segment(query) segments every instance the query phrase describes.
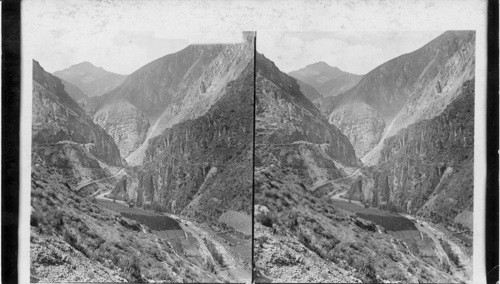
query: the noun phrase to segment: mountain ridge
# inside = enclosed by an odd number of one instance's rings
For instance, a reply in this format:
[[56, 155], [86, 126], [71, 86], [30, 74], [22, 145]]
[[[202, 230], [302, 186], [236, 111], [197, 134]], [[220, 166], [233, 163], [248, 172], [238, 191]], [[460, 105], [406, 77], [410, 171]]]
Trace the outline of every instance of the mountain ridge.
[[297, 70], [289, 72], [288, 75], [300, 80], [316, 89], [324, 98], [334, 97], [346, 91], [355, 85], [360, 80], [363, 75], [359, 75], [344, 71], [337, 67], [333, 67], [322, 61], [314, 63]]
[[107, 71], [103, 67], [98, 67], [87, 61], [85, 61], [71, 66], [62, 70], [54, 72], [53, 75], [62, 79], [76, 86], [89, 97], [99, 96], [104, 94], [119, 86], [125, 79], [128, 76]]
[[44, 70], [37, 61], [33, 60], [33, 107], [32, 136], [34, 144], [54, 144], [63, 141], [71, 141], [89, 146], [89, 152], [111, 165], [119, 166], [122, 164], [120, 153], [113, 140], [100, 126], [94, 124], [77, 102], [70, 97], [65, 91], [65, 86], [60, 79], [44, 71]]
[[[161, 134], [164, 129], [190, 118], [194, 118], [206, 112], [220, 97], [225, 91], [226, 83], [235, 78], [241, 73], [252, 55], [248, 48], [249, 42], [233, 44], [201, 44], [191, 45], [178, 52], [161, 57], [145, 65], [129, 75], [123, 83], [114, 90], [102, 96], [91, 98], [83, 102], [88, 113], [94, 117], [94, 121], [105, 129], [109, 130], [129, 163], [136, 165], [142, 163], [147, 147], [147, 140]], [[125, 104], [125, 108], [119, 107]]]
[[[326, 104], [322, 106], [323, 111], [329, 116], [329, 121], [341, 128], [343, 132], [348, 134], [360, 158], [369, 155], [362, 161], [372, 164], [376, 163], [381, 144], [380, 139], [393, 135], [400, 129], [423, 118], [430, 118], [440, 113], [457, 95], [456, 91], [463, 82], [471, 78], [474, 68], [474, 51], [475, 33], [468, 31], [448, 31], [413, 52], [401, 55], [382, 64], [366, 74], [355, 86], [336, 98], [328, 100]], [[375, 125], [370, 124], [370, 120], [376, 121]], [[363, 112], [353, 111], [362, 108]]]

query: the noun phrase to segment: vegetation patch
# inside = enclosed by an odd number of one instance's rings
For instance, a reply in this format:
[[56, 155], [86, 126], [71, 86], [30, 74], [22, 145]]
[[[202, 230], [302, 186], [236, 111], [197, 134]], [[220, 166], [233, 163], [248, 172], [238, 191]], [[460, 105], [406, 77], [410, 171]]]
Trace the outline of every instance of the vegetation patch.
[[219, 265], [219, 266], [223, 268], [227, 266], [227, 265], [224, 260], [223, 255], [218, 251], [216, 247], [211, 241], [204, 238], [204, 242], [207, 248], [211, 254], [213, 258]]
[[152, 230], [162, 231], [163, 230], [180, 230], [182, 229], [177, 221], [167, 216], [152, 216], [122, 212], [123, 216], [136, 221], [148, 227]]

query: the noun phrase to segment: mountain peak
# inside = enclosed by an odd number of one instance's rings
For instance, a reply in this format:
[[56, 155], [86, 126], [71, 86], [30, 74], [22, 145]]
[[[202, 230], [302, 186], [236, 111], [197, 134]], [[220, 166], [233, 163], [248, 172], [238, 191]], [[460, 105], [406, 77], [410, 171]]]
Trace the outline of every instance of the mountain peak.
[[287, 74], [309, 85], [318, 91], [323, 97], [335, 96], [347, 90], [355, 85], [360, 80], [361, 76], [346, 72], [337, 67], [333, 67], [324, 61], [319, 61]]
[[88, 66], [97, 67], [88, 61], [85, 61], [77, 64], [72, 65], [74, 66]]
[[347, 72], [342, 71], [341, 69], [337, 67], [333, 67], [327, 63], [323, 61], [318, 61], [320, 62], [313, 63], [295, 71], [288, 73], [294, 77], [298, 75], [302, 74], [302, 76], [314, 76], [323, 75], [331, 78], [331, 79], [347, 73]]
[[320, 61], [315, 63], [307, 65], [304, 69], [311, 68], [322, 71], [330, 71], [343, 72], [342, 70], [337, 67], [334, 67], [323, 61]]
[[102, 67], [98, 67], [93, 64], [92, 63], [88, 61], [86, 61], [76, 64], [73, 65], [66, 69], [74, 69], [91, 70], [100, 70], [105, 71]]
[[98, 67], [88, 61], [83, 61], [67, 68], [53, 73], [53, 75], [62, 79], [76, 86], [89, 97], [101, 95], [117, 87], [125, 80], [126, 76], [107, 71], [101, 67]]
[[307, 67], [326, 68], [330, 68], [340, 70], [339, 68], [335, 67], [334, 67], [323, 61], [319, 61], [319, 62], [314, 63], [306, 66], [307, 69]]

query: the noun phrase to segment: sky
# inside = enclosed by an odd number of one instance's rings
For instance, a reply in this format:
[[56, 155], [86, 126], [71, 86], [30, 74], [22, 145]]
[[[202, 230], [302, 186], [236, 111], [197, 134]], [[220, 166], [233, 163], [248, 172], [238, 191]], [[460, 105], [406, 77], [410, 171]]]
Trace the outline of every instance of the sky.
[[[86, 1], [32, 0], [23, 2], [23, 15], [27, 23], [23, 27], [23, 44], [26, 44], [33, 59], [37, 60], [46, 71], [53, 72], [67, 68], [72, 65], [86, 61], [112, 72], [126, 75], [131, 73], [150, 62], [165, 55], [177, 52], [191, 44], [204, 43], [234, 43], [242, 40], [241, 29], [230, 29], [222, 31], [210, 31], [210, 25], [202, 25], [204, 5], [201, 1], [196, 5], [197, 9], [193, 9], [193, 5], [176, 1]], [[177, 9], [170, 9], [173, 5]]]
[[281, 71], [288, 72], [294, 71], [316, 62], [323, 61], [333, 67], [337, 67], [344, 71], [356, 74], [365, 74], [385, 62], [400, 55], [411, 52], [421, 47], [445, 31], [412, 31], [408, 32], [394, 31], [382, 31], [312, 32], [277, 32], [259, 33], [257, 41], [257, 50], [275, 63]]
[[448, 28], [461, 28], [460, 23], [452, 15], [467, 10], [471, 19], [481, 14], [471, 9], [473, 1], [448, 0], [392, 1], [317, 0], [313, 1], [295, 0], [291, 6], [287, 0], [242, 0], [238, 1], [224, 0], [205, 1], [201, 0], [167, 0], [163, 1], [111, 0], [92, 1], [86, 0], [23, 0], [23, 43], [25, 50], [49, 72], [54, 72], [85, 61], [119, 74], [129, 74], [148, 63], [162, 56], [176, 52], [193, 43], [237, 42], [241, 40], [241, 30], [257, 31], [257, 50], [275, 62], [282, 71], [289, 72], [318, 61], [324, 61], [343, 70], [359, 74], [366, 73], [380, 64], [392, 58], [417, 49]]

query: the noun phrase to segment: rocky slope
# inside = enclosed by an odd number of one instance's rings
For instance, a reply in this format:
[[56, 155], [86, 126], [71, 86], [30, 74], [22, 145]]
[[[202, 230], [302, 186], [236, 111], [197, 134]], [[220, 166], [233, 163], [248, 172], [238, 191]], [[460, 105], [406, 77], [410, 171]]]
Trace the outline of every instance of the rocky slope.
[[79, 144], [85, 148], [89, 153], [106, 163], [113, 166], [121, 166], [122, 164], [120, 153], [112, 138], [100, 127], [94, 124], [79, 105], [65, 91], [65, 87], [61, 80], [44, 71], [37, 61], [33, 61], [33, 83], [32, 138], [34, 146], [52, 144], [63, 141], [71, 141]]
[[244, 42], [237, 44], [201, 45], [192, 45], [174, 54], [167, 55], [144, 66], [129, 76], [120, 87], [103, 96], [86, 100], [84, 108], [94, 116], [94, 121], [110, 132], [129, 163], [136, 165], [141, 164], [144, 158], [149, 139], [161, 134], [163, 130], [177, 123], [203, 115], [225, 93], [227, 83], [239, 76], [253, 56], [253, 42]]
[[395, 135], [385, 140], [379, 162], [373, 171], [378, 182], [375, 190], [379, 191], [383, 201], [388, 203], [393, 209], [415, 215], [419, 215], [438, 223], [452, 223], [458, 218], [458, 222], [467, 227], [472, 228], [473, 193], [474, 121], [474, 80], [464, 82], [457, 98], [439, 115], [431, 119], [420, 121], [401, 130]]
[[160, 209], [167, 212], [191, 216], [199, 220], [216, 221], [227, 211], [241, 212], [249, 216], [251, 212], [252, 184], [252, 150], [253, 128], [253, 61], [248, 61], [244, 71], [233, 81], [228, 82], [224, 89], [224, 94], [204, 115], [178, 123], [164, 130], [162, 134], [150, 140], [143, 165], [125, 179], [113, 190], [113, 196], [127, 200], [133, 200], [139, 206]]
[[[443, 34], [416, 51], [398, 57], [383, 64], [371, 71], [362, 78], [358, 84], [343, 94], [338, 99], [329, 101], [329, 105], [324, 107], [326, 112], [330, 114], [329, 121], [340, 128], [350, 139], [358, 155], [365, 164], [373, 165], [377, 163], [384, 139], [394, 135], [400, 130], [413, 123], [421, 120], [431, 118], [439, 114], [456, 98], [463, 83], [474, 76], [474, 69], [475, 33], [471, 31], [450, 31]], [[359, 113], [358, 109], [364, 110]]]
[[132, 152], [139, 147], [146, 138], [146, 135], [150, 125], [148, 118], [139, 110], [126, 100], [116, 102], [112, 105], [106, 105], [99, 110], [94, 116], [93, 119], [96, 124], [102, 126], [108, 134], [112, 136], [120, 151], [125, 158], [127, 156]]
[[[255, 275], [259, 277], [256, 282], [307, 282], [346, 283], [454, 283], [470, 280], [471, 275], [470, 264], [472, 250], [467, 248], [451, 233], [438, 234], [423, 229], [411, 222], [413, 229], [397, 229], [393, 232], [374, 222], [383, 218], [381, 213], [374, 215], [357, 213], [365, 209], [358, 205], [335, 201], [324, 196], [315, 196], [303, 187], [303, 179], [288, 168], [273, 167], [268, 165], [257, 168], [255, 176], [255, 202], [256, 206], [254, 236], [254, 247]], [[388, 224], [395, 223], [389, 219]], [[366, 218], [374, 218], [373, 222]]]
[[315, 88], [323, 97], [334, 97], [348, 90], [359, 82], [363, 75], [357, 75], [343, 71], [336, 67], [332, 67], [324, 62], [318, 62], [287, 74]]
[[78, 101], [83, 100], [88, 98], [88, 96], [76, 86], [62, 79], [61, 80], [62, 84], [63, 82], [64, 88], [64, 89], [69, 96], [74, 100], [78, 102]]
[[[354, 150], [347, 138], [335, 127], [328, 124], [319, 111], [301, 92], [295, 80], [279, 71], [273, 63], [257, 53], [256, 102], [256, 124], [254, 190], [255, 217], [254, 242], [255, 282], [345, 282], [349, 283], [366, 282], [456, 282], [471, 276], [469, 271], [461, 268], [470, 260], [470, 253], [463, 244], [457, 249], [448, 249], [446, 253], [442, 246], [457, 248], [460, 240], [444, 238], [441, 245], [433, 233], [425, 233], [416, 227], [414, 222], [397, 215], [374, 209], [367, 209], [353, 202], [339, 201], [334, 197], [354, 187], [360, 177], [366, 187], [360, 191], [371, 199], [373, 184], [370, 170], [359, 169]], [[457, 261], [451, 262], [454, 255]]]
[[88, 97], [100, 96], [116, 88], [125, 80], [126, 76], [107, 71], [100, 67], [95, 66], [89, 62], [82, 62], [66, 69], [54, 72], [53, 75], [66, 81], [78, 87]]
[[31, 282], [89, 282], [93, 281], [104, 282], [129, 282], [138, 283], [155, 281], [168, 282], [222, 282], [224, 279], [202, 263], [190, 260], [184, 254], [178, 253], [167, 241], [158, 241], [158, 236], [149, 232], [144, 226], [113, 211], [104, 208], [72, 192], [67, 184], [67, 180], [60, 168], [51, 166], [35, 152], [32, 157], [32, 163], [30, 238]]
[[300, 87], [300, 91], [310, 100], [314, 102], [316, 100], [321, 100], [323, 97], [317, 90], [308, 84], [302, 81], [297, 79], [297, 83], [298, 83]]
[[283, 145], [295, 147], [293, 143], [303, 141], [322, 146], [322, 150], [329, 156], [347, 165], [357, 165], [356, 157], [351, 145], [346, 137], [335, 127], [329, 124], [323, 117], [318, 109], [301, 92], [296, 80], [283, 73], [269, 60], [262, 55], [257, 54], [257, 73], [256, 84], [257, 88], [256, 121], [256, 143], [266, 145]]
[[[84, 145], [70, 141], [63, 141], [53, 144], [33, 144], [32, 152], [37, 154], [49, 166], [57, 168], [65, 178], [67, 183], [70, 187], [75, 189], [78, 185], [90, 180], [99, 179], [110, 177], [109, 166], [102, 162], [88, 151], [88, 148]], [[84, 194], [85, 196], [89, 194]]]

